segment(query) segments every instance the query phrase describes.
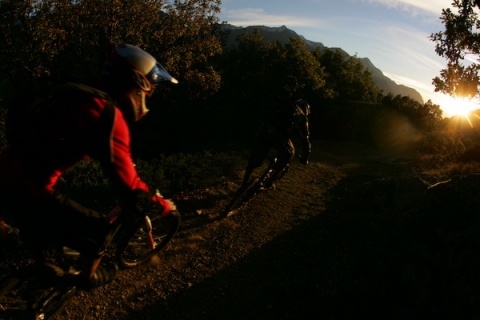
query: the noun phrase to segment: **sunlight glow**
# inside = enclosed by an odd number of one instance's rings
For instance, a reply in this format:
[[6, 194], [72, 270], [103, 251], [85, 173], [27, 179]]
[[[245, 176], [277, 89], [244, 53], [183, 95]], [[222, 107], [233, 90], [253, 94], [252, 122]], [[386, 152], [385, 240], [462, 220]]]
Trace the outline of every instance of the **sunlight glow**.
[[463, 98], [456, 98], [449, 96], [445, 95], [440, 103], [440, 105], [445, 114], [444, 116], [450, 117], [455, 116], [462, 116], [468, 118], [469, 113], [472, 111], [480, 108], [480, 105], [474, 100]]

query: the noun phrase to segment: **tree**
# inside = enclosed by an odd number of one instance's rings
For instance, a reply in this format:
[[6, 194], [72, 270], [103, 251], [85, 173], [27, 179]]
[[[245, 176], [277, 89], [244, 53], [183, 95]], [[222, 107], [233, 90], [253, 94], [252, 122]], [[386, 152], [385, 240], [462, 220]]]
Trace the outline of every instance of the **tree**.
[[214, 28], [219, 23], [215, 15], [220, 11], [220, 0], [160, 0], [124, 1], [108, 0], [104, 1], [88, 0], [75, 1], [55, 0], [33, 0], [29, 1], [3, 0], [0, 4], [0, 41], [3, 45], [0, 49], [0, 77], [9, 77], [12, 81], [21, 83], [26, 78], [35, 78], [42, 75], [74, 73], [80, 76], [90, 77], [97, 75], [103, 62], [104, 55], [121, 43], [129, 43], [139, 46], [154, 55], [181, 83], [177, 97], [195, 98], [207, 96], [219, 90], [220, 78], [209, 61], [221, 51], [220, 42], [214, 35]]
[[236, 46], [226, 51], [223, 56], [222, 69], [225, 85], [221, 91], [231, 91], [248, 103], [254, 100], [258, 103], [260, 98], [267, 104], [278, 103], [302, 97], [310, 100], [311, 96], [320, 94], [325, 84], [323, 68], [308, 49], [301, 39], [292, 38], [289, 43], [283, 45], [278, 42], [266, 42], [256, 29], [252, 34], [246, 33], [238, 38]]
[[327, 91], [333, 99], [345, 101], [353, 101], [376, 102], [380, 95], [380, 91], [374, 82], [370, 71], [365, 66], [360, 59], [355, 56], [350, 56], [344, 51], [337, 49], [317, 49], [313, 52], [317, 59], [325, 69], [326, 77], [326, 83]]
[[429, 100], [423, 105], [417, 101], [409, 97], [400, 95], [394, 96], [391, 94], [384, 96], [382, 103], [387, 107], [406, 117], [416, 128], [425, 132], [433, 129], [441, 122], [442, 116], [442, 111], [439, 105], [433, 104], [431, 100]]
[[263, 43], [263, 38], [257, 30], [252, 33], [248, 32], [238, 37], [236, 46], [225, 51], [221, 60], [221, 68], [223, 76], [222, 82], [222, 92], [228, 96], [232, 96], [242, 104], [247, 104], [252, 101], [257, 101], [265, 96], [265, 92], [269, 92], [265, 86], [270, 86], [271, 82], [266, 78], [269, 76], [265, 71], [267, 59], [267, 44]]
[[215, 70], [212, 59], [223, 53], [220, 41], [216, 35], [219, 20], [216, 16], [220, 11], [221, 0], [174, 0], [172, 4], [166, 6], [166, 15], [162, 15], [158, 22], [161, 27], [155, 29], [155, 37], [153, 43], [158, 44], [159, 54], [162, 60], [173, 66], [171, 74], [178, 74], [180, 79], [187, 85], [188, 98], [203, 99], [210, 96], [220, 90], [221, 78], [219, 73]]
[[276, 67], [277, 74], [280, 70], [285, 73], [283, 75], [279, 74], [278, 76], [285, 79], [283, 86], [285, 90], [291, 97], [295, 98], [298, 96], [308, 99], [317, 93], [322, 92], [326, 82], [324, 69], [320, 62], [316, 60], [313, 54], [308, 50], [304, 41], [299, 38], [291, 38], [289, 43], [285, 46], [286, 52], [285, 61], [282, 61], [284, 68], [280, 68], [281, 64]]
[[[453, 0], [452, 4], [454, 8], [459, 9], [453, 12], [451, 8], [443, 9], [442, 14], [440, 18], [446, 29], [431, 35], [430, 38], [436, 45], [435, 50], [438, 55], [447, 59], [447, 68], [440, 71], [440, 77], [433, 78], [433, 83], [435, 87], [435, 91], [439, 91], [453, 96], [457, 96], [480, 99], [480, 79], [479, 74], [480, 66], [478, 58], [480, 53], [480, 35], [478, 31], [480, 28], [480, 22], [478, 18], [478, 8], [480, 8], [480, 0]], [[474, 62], [466, 58], [474, 57]]]

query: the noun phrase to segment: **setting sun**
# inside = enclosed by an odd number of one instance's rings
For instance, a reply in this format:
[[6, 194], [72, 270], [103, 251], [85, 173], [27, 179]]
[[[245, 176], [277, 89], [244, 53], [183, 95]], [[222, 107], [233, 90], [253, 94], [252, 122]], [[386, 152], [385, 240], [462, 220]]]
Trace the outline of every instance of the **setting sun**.
[[445, 96], [441, 106], [445, 114], [444, 115], [448, 117], [457, 116], [461, 116], [468, 117], [469, 113], [473, 110], [479, 109], [480, 105], [473, 100], [468, 99], [464, 98], [456, 98], [449, 96]]

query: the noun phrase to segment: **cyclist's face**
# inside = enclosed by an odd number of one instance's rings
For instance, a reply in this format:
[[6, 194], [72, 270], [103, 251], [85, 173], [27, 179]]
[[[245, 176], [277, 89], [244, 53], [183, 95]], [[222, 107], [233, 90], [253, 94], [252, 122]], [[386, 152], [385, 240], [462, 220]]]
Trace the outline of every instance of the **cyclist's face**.
[[144, 91], [140, 90], [134, 90], [131, 94], [134, 108], [135, 117], [135, 121], [137, 121], [141, 119], [149, 110], [146, 105], [146, 95]]
[[139, 89], [135, 88], [128, 91], [118, 100], [118, 106], [123, 112], [128, 122], [135, 122], [141, 119], [149, 110], [146, 105], [146, 96], [145, 92]]

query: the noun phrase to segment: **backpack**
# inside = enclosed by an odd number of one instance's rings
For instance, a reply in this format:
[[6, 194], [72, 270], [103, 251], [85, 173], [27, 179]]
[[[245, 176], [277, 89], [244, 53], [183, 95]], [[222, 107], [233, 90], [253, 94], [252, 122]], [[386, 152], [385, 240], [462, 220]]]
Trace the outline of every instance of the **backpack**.
[[108, 94], [85, 84], [70, 82], [66, 80], [50, 77], [45, 78], [40, 78], [32, 81], [18, 91], [15, 100], [8, 110], [5, 128], [7, 141], [11, 144], [15, 144], [32, 139], [32, 135], [37, 136], [42, 134], [41, 126], [51, 115], [57, 112], [62, 108], [67, 108], [72, 105], [86, 99], [90, 100], [94, 98], [98, 98], [105, 99], [112, 104], [111, 99]]

